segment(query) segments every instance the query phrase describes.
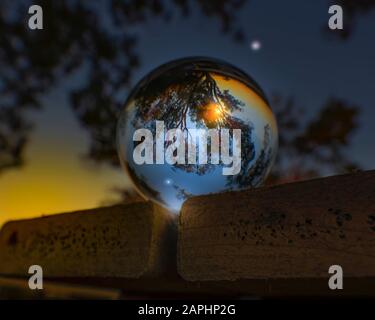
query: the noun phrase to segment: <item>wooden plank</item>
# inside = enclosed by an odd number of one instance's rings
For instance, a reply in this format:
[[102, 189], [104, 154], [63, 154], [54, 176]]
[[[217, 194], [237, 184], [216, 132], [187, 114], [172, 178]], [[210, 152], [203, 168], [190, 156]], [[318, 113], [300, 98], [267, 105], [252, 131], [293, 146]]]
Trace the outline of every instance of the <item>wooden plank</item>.
[[63, 283], [44, 281], [43, 286], [43, 290], [30, 290], [28, 286], [28, 279], [16, 278], [0, 277], [0, 300], [7, 299], [85, 299], [89, 299], [112, 300], [121, 298], [121, 291], [117, 289], [108, 289], [85, 286], [71, 285]]
[[245, 191], [198, 197], [190, 199], [184, 204], [179, 220], [178, 255], [178, 271], [183, 278], [190, 281], [230, 281], [235, 288], [236, 283], [242, 283], [242, 291], [246, 291], [246, 286], [249, 282], [248, 292], [254, 292], [251, 287], [251, 281], [257, 279], [266, 281], [263, 295], [308, 294], [313, 295], [333, 293], [328, 288], [329, 266], [339, 264], [343, 269], [347, 286], [344, 292], [348, 294], [375, 294], [375, 170], [353, 174], [338, 176]]
[[155, 208], [151, 203], [142, 202], [133, 204], [115, 206], [49, 216], [40, 218], [10, 222], [4, 225], [0, 233], [0, 274], [7, 275], [27, 276], [28, 269], [32, 265], [39, 265], [43, 267], [44, 277], [114, 277], [137, 278], [161, 274], [171, 268], [170, 264], [175, 265], [175, 258], [170, 253], [170, 237], [176, 237], [175, 218], [165, 211], [159, 208]]
[[[268, 296], [375, 295], [375, 172], [371, 171], [253, 190], [199, 197], [188, 200], [179, 218], [179, 237], [177, 249], [176, 219], [163, 209], [144, 203], [95, 209], [28, 220], [10, 222], [4, 226], [0, 233], [0, 273], [9, 277], [23, 277], [23, 288], [28, 276], [27, 271], [31, 264], [43, 265], [46, 282], [66, 285], [65, 295], [69, 293], [70, 288], [82, 288], [81, 295], [90, 294], [85, 287], [120, 290], [122, 298], [145, 297], [183, 298], [196, 297], [261, 297]], [[342, 265], [344, 272], [344, 290], [328, 290], [328, 267], [333, 264]], [[4, 280], [0, 285], [0, 291], [10, 285], [2, 286]]]

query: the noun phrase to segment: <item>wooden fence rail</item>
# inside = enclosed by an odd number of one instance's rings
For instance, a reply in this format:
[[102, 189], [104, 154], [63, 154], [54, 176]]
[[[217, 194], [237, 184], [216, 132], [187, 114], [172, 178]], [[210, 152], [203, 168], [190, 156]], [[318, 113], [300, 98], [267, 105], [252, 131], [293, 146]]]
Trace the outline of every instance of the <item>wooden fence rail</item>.
[[[375, 295], [375, 170], [351, 174], [238, 192], [196, 197], [186, 201], [179, 216], [174, 216], [162, 209], [145, 202], [82, 211], [6, 223], [0, 233], [0, 274], [7, 279], [14, 277], [27, 277], [28, 266], [35, 264], [41, 265], [47, 280], [120, 289], [131, 295], [158, 296], [274, 296], [305, 295]], [[330, 265], [340, 265], [344, 273], [344, 289], [332, 291], [328, 287], [328, 270]]]

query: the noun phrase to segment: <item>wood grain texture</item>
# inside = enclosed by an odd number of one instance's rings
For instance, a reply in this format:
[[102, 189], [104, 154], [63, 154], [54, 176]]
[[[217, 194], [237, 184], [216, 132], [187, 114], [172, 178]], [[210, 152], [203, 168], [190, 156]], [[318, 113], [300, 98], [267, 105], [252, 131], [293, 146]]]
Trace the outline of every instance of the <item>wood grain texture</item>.
[[138, 278], [144, 276], [156, 275], [165, 272], [165, 268], [170, 268], [171, 260], [176, 258], [171, 256], [168, 248], [170, 232], [175, 232], [175, 222], [173, 216], [161, 209], [155, 207], [150, 203], [143, 202], [126, 205], [121, 205], [49, 216], [33, 219], [9, 222], [5, 224], [0, 233], [0, 274], [26, 276], [29, 266], [34, 264], [42, 266], [45, 277], [115, 277]]
[[[361, 291], [359, 284], [373, 284], [373, 289], [363, 288], [362, 292], [375, 292], [374, 280], [375, 274], [375, 170], [353, 174], [338, 176], [245, 191], [198, 197], [190, 199], [184, 204], [179, 220], [178, 263], [179, 274], [185, 279], [191, 281], [261, 279], [267, 280], [266, 292], [285, 294], [288, 283], [290, 292], [300, 292], [304, 290], [293, 290], [293, 280], [297, 283], [319, 283], [315, 293], [327, 292], [328, 270], [329, 266], [338, 264], [343, 267], [344, 277], [350, 278], [354, 286]], [[355, 279], [373, 279], [370, 281], [355, 281]], [[310, 291], [307, 286], [306, 295]]]
[[[149, 203], [140, 203], [81, 211], [34, 219], [8, 222], [0, 232], [0, 275], [5, 275], [7, 286], [12, 286], [12, 279], [28, 279], [27, 268], [33, 264], [43, 265], [45, 280], [75, 286], [120, 290], [126, 297], [164, 297], [168, 298], [215, 297], [315, 296], [330, 295], [335, 297], [343, 295], [356, 296], [375, 296], [375, 171], [353, 174], [238, 192], [192, 198], [186, 202], [179, 217], [178, 234], [178, 245], [176, 218], [164, 210]], [[344, 272], [344, 290], [328, 290], [328, 267], [334, 264], [342, 265]]]

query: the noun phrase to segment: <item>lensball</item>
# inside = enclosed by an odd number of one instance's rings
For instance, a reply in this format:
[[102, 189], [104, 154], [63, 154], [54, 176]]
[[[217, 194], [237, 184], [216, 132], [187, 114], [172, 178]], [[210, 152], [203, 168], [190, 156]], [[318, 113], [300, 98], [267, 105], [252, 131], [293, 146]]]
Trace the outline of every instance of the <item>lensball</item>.
[[269, 173], [276, 155], [278, 143], [278, 134], [276, 120], [263, 92], [257, 83], [249, 76], [237, 68], [220, 60], [196, 57], [177, 60], [163, 65], [151, 72], [139, 82], [129, 96], [119, 118], [117, 132], [117, 146], [121, 164], [127, 173], [137, 191], [145, 198], [161, 205], [171, 211], [178, 212], [186, 199], [192, 196], [253, 188], [261, 185]]

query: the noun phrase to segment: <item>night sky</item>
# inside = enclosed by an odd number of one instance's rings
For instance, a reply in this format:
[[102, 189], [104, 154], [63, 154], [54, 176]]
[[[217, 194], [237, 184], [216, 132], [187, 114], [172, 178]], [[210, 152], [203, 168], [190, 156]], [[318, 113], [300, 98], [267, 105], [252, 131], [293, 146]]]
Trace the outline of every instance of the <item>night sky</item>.
[[[359, 128], [351, 138], [347, 150], [349, 158], [359, 163], [363, 169], [373, 169], [375, 160], [374, 138], [375, 134], [375, 109], [373, 104], [375, 100], [375, 12], [370, 12], [359, 19], [350, 38], [344, 41], [330, 34], [337, 31], [328, 31], [328, 4], [327, 0], [301, 1], [278, 1], [254, 0], [247, 3], [238, 14], [239, 25], [243, 26], [247, 39], [245, 43], [236, 43], [230, 36], [221, 33], [219, 21], [209, 19], [195, 10], [189, 18], [179, 18], [177, 14], [170, 23], [156, 19], [133, 29], [140, 36], [137, 49], [140, 54], [141, 64], [133, 78], [133, 85], [142, 77], [160, 64], [179, 58], [190, 56], [205, 56], [223, 59], [250, 74], [260, 85], [268, 97], [277, 92], [285, 97], [293, 96], [298, 104], [307, 112], [307, 117], [313, 117], [330, 96], [343, 99], [360, 107]], [[89, 139], [87, 132], [80, 127], [69, 105], [67, 87], [79, 85], [83, 76], [81, 72], [64, 80], [43, 99], [44, 109], [30, 114], [35, 121], [35, 129], [26, 153], [27, 164], [20, 169], [11, 170], [0, 176], [0, 226], [5, 220], [63, 211], [93, 207], [115, 198], [111, 187], [129, 187], [129, 182], [122, 172], [104, 165], [98, 166], [84, 160], [82, 156], [87, 150]], [[252, 50], [251, 41], [260, 41], [260, 50]], [[128, 95], [124, 92], [124, 101]]]

